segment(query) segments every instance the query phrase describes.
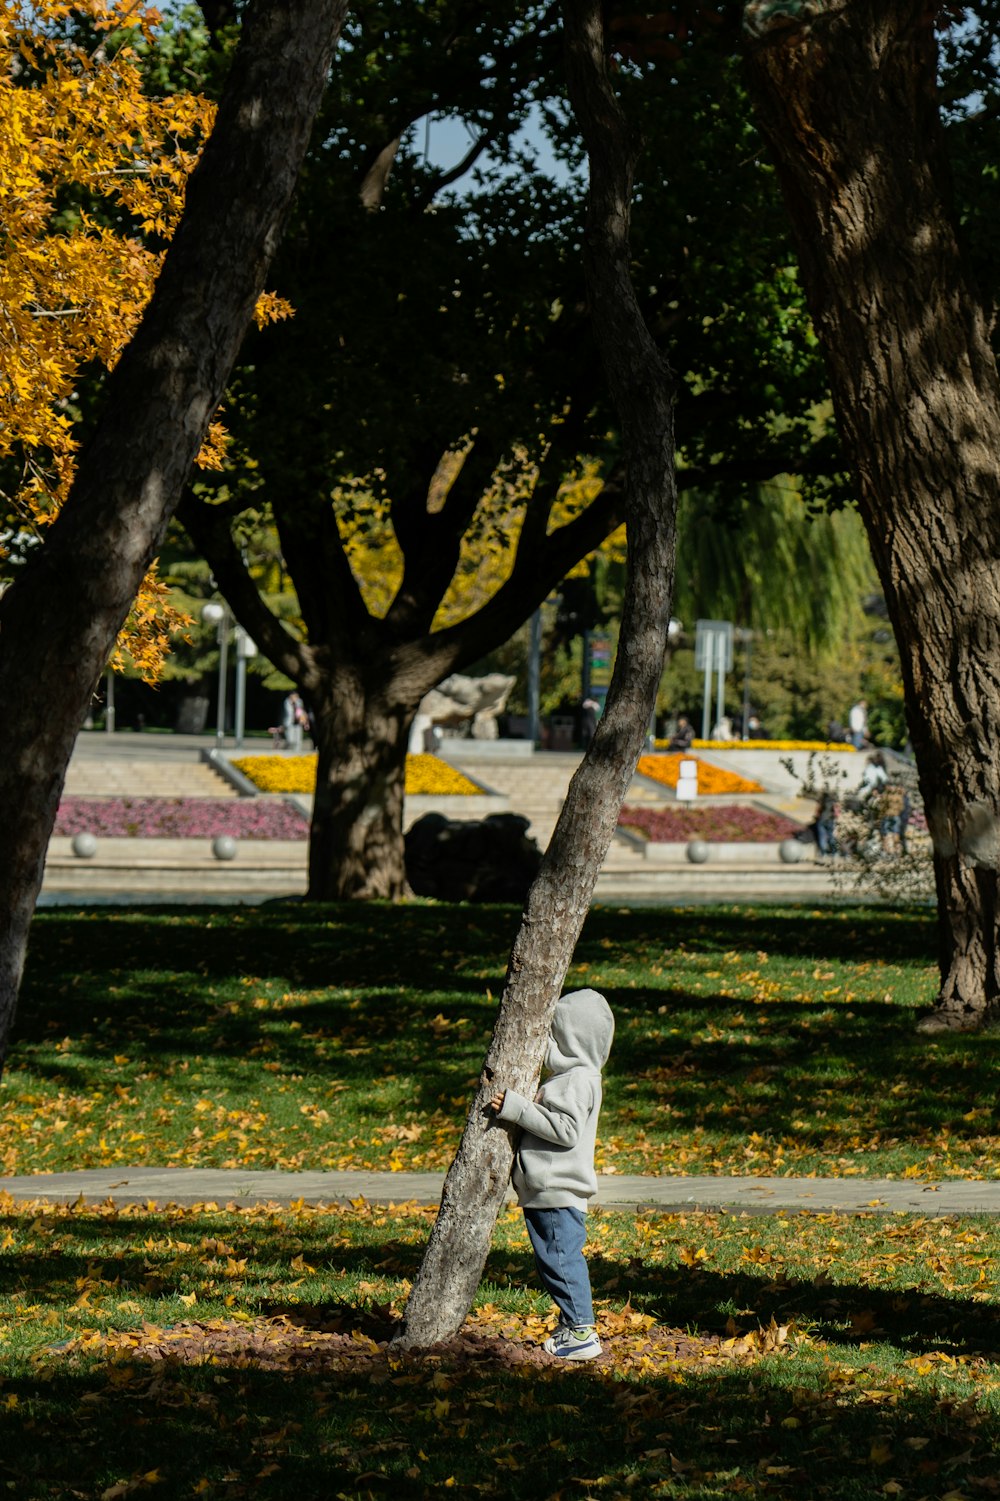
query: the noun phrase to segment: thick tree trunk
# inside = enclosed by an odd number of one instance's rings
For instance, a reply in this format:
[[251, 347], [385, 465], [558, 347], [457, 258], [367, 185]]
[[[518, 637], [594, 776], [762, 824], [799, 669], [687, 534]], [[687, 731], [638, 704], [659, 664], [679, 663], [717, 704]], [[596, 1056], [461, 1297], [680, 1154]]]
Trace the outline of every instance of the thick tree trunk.
[[308, 899], [315, 901], [380, 899], [399, 900], [406, 891], [403, 833], [405, 766], [408, 737], [416, 706], [397, 694], [391, 677], [366, 685], [359, 676], [351, 693], [336, 691], [328, 703], [317, 705], [317, 779], [310, 836]]
[[758, 2], [745, 5], [750, 84], [761, 125], [774, 153], [799, 249], [802, 275], [829, 366], [838, 422], [854, 468], [862, 510], [900, 651], [910, 731], [934, 844], [941, 931], [941, 990], [936, 1010], [924, 1028], [976, 1026], [1000, 998], [997, 946], [1000, 846], [1000, 387], [984, 309], [967, 279], [949, 208], [949, 183], [935, 89], [934, 8], [919, 0], [830, 0], [805, 7]]
[[633, 160], [627, 129], [605, 71], [600, 6], [591, 0], [565, 0], [570, 91], [590, 155], [591, 181], [585, 256], [595, 330], [622, 427], [628, 470], [626, 499], [629, 575], [617, 661], [605, 713], [588, 754], [577, 771], [527, 905], [512, 952], [495, 1029], [461, 1145], [445, 1181], [441, 1209], [409, 1300], [399, 1343], [404, 1347], [425, 1347], [453, 1334], [461, 1324], [475, 1295], [509, 1177], [513, 1152], [511, 1134], [488, 1113], [488, 1098], [498, 1088], [512, 1087], [530, 1096], [537, 1080], [554, 1006], [580, 932], [645, 735], [663, 663], [672, 588], [676, 499], [673, 469], [673, 385], [645, 326], [629, 280], [628, 236]]
[[228, 376], [260, 291], [284, 219], [346, 7], [346, 0], [254, 0], [212, 135], [188, 188], [187, 206], [140, 329], [108, 381], [103, 417], [80, 459], [74, 488], [38, 554], [0, 601], [0, 698], [7, 707], [0, 784], [0, 1064], [5, 1056], [47, 844], [75, 737], [141, 580], [156, 552]]

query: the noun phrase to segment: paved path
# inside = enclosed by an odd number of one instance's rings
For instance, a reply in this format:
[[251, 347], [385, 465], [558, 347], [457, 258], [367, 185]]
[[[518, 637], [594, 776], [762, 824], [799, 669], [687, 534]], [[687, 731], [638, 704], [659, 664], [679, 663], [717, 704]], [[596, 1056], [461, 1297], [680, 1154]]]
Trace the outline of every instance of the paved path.
[[[0, 1179], [0, 1190], [20, 1202], [153, 1203], [158, 1206], [206, 1204], [247, 1206], [264, 1203], [346, 1204], [359, 1199], [375, 1204], [439, 1204], [443, 1175], [430, 1173], [327, 1172], [287, 1173], [277, 1171], [122, 1167]], [[885, 1179], [764, 1177], [666, 1177], [611, 1175], [599, 1178], [598, 1207], [629, 1212], [649, 1210], [671, 1213], [718, 1211], [758, 1215], [792, 1211], [934, 1215], [1000, 1215], [1000, 1180], [923, 1182]]]

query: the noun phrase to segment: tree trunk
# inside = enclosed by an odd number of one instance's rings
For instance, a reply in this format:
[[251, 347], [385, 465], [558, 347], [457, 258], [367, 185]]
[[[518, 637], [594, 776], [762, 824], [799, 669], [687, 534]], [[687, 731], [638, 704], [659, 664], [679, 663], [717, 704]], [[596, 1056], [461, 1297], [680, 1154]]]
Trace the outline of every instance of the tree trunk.
[[950, 189], [937, 101], [934, 8], [919, 0], [833, 0], [803, 8], [758, 1], [744, 7], [751, 89], [760, 123], [773, 150], [799, 249], [802, 275], [827, 360], [839, 425], [856, 476], [859, 500], [900, 652], [910, 732], [934, 846], [941, 935], [941, 988], [935, 1012], [922, 1024], [926, 1030], [978, 1025], [1000, 997], [997, 949], [1000, 848], [1000, 386], [985, 313], [964, 269], [949, 206]]
[[0, 601], [0, 698], [7, 707], [0, 785], [0, 1068], [6, 1055], [31, 920], [42, 875], [45, 853], [76, 734], [143, 576], [156, 552], [223, 390], [260, 291], [284, 219], [346, 7], [344, 0], [256, 0], [249, 10], [215, 128], [188, 186], [187, 205], [141, 326], [108, 381], [103, 416], [80, 458], [73, 490], [36, 556]]
[[308, 900], [317, 901], [380, 899], [399, 900], [406, 890], [403, 832], [403, 814], [407, 744], [416, 704], [400, 703], [391, 676], [367, 688], [359, 676], [352, 692], [337, 686], [330, 700], [317, 705], [317, 769], [315, 799], [310, 834]]
[[628, 536], [629, 572], [618, 654], [606, 709], [588, 754], [577, 771], [527, 904], [511, 956], [495, 1029], [460, 1147], [446, 1179], [440, 1212], [410, 1297], [399, 1342], [404, 1348], [422, 1348], [452, 1335], [460, 1326], [475, 1296], [514, 1158], [511, 1132], [491, 1117], [487, 1101], [496, 1090], [511, 1087], [530, 1096], [537, 1081], [555, 1003], [578, 938], [646, 732], [663, 663], [672, 586], [676, 500], [673, 465], [673, 383], [645, 327], [629, 278], [628, 239], [633, 153], [626, 125], [605, 70], [600, 6], [592, 0], [564, 0], [570, 94], [589, 152], [591, 172], [585, 258], [595, 331], [622, 428], [628, 471], [625, 502]]

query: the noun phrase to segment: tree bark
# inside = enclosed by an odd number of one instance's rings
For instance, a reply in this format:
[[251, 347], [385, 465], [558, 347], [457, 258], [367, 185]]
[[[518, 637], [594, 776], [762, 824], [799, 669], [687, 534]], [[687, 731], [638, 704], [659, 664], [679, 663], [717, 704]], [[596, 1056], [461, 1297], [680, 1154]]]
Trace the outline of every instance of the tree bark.
[[673, 463], [673, 381], [645, 327], [629, 277], [628, 239], [634, 147], [606, 71], [600, 5], [593, 0], [564, 0], [570, 96], [589, 152], [591, 176], [585, 254], [592, 317], [610, 389], [620, 418], [628, 469], [625, 502], [628, 532], [629, 573], [618, 655], [605, 713], [591, 747], [574, 777], [515, 939], [494, 1032], [460, 1147], [445, 1181], [440, 1212], [410, 1298], [398, 1343], [405, 1348], [425, 1347], [453, 1334], [463, 1322], [479, 1283], [513, 1160], [512, 1135], [489, 1114], [488, 1100], [495, 1090], [510, 1087], [530, 1095], [535, 1087], [556, 1000], [578, 938], [645, 735], [663, 663], [672, 586], [676, 500]]
[[6, 1055], [27, 943], [47, 846], [75, 737], [143, 576], [156, 553], [223, 390], [260, 291], [289, 203], [346, 8], [346, 0], [256, 0], [249, 10], [215, 128], [188, 186], [186, 208], [140, 328], [108, 381], [104, 412], [79, 462], [75, 485], [41, 549], [0, 602], [0, 697], [8, 707], [0, 786], [0, 1068]]
[[316, 717], [317, 771], [313, 814], [310, 832], [308, 899], [314, 901], [401, 899], [406, 890], [403, 830], [406, 755], [409, 733], [419, 700], [432, 684], [405, 693], [387, 665], [377, 662], [339, 670], [327, 696], [312, 700]]
[[838, 422], [855, 474], [860, 504], [900, 652], [910, 732], [933, 841], [939, 906], [941, 985], [935, 1011], [921, 1024], [925, 1030], [975, 1027], [996, 1006], [1000, 997], [997, 928], [1000, 900], [1000, 757], [1000, 385], [985, 312], [966, 272], [950, 209], [950, 185], [936, 91], [935, 8], [919, 0], [818, 0], [807, 6], [758, 1], [744, 5], [750, 87], [760, 124], [773, 151], [799, 250], [802, 275], [829, 367]]

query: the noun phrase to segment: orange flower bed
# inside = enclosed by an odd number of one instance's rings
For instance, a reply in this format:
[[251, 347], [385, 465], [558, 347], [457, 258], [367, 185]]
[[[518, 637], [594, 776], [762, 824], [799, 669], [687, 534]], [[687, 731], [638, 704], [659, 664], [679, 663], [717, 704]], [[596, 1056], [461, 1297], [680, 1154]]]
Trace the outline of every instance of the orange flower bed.
[[640, 756], [637, 769], [640, 774], [670, 787], [676, 787], [679, 777], [679, 767], [682, 760], [695, 760], [697, 764], [697, 786], [699, 794], [710, 795], [724, 795], [757, 793], [765, 791], [761, 784], [707, 763], [698, 758], [678, 753], [657, 753]]

